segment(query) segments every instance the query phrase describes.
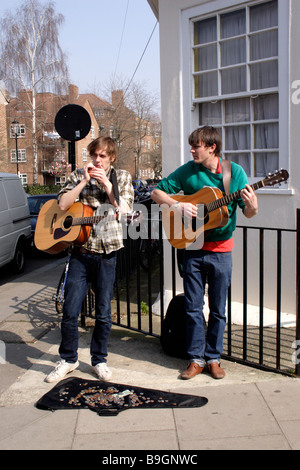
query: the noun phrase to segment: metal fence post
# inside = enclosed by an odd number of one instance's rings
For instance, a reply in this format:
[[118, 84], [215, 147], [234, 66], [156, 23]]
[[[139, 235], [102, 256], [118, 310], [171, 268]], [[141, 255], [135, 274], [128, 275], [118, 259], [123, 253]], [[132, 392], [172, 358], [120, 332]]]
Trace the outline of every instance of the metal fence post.
[[247, 231], [247, 227], [244, 227], [243, 230], [243, 359], [246, 360], [247, 358], [247, 255], [248, 245], [247, 241], [248, 241], [247, 235], [248, 235]]
[[298, 345], [300, 345], [300, 210], [298, 207], [297, 212], [297, 234], [296, 238], [297, 242], [296, 253], [297, 259], [296, 264], [297, 262], [296, 277], [296, 306], [297, 310], [296, 315], [296, 351], [295, 358], [296, 356], [295, 372], [297, 377], [300, 377], [300, 364], [298, 358]]

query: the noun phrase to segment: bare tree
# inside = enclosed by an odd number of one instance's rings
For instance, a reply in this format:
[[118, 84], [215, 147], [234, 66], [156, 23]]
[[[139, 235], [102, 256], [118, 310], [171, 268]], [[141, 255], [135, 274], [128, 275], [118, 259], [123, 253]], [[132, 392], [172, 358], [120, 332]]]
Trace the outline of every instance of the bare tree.
[[104, 132], [110, 131], [111, 136], [115, 138], [119, 146], [118, 159], [118, 164], [122, 167], [128, 167], [128, 162], [130, 161], [130, 157], [134, 158], [134, 150], [136, 146], [135, 141], [135, 136], [136, 126], [134, 113], [127, 105], [127, 101], [129, 81], [125, 78], [113, 75], [103, 86], [102, 93], [106, 100], [111, 103], [111, 108], [107, 109], [105, 121], [103, 127]]
[[33, 183], [37, 184], [38, 170], [38, 157], [37, 134], [38, 129], [36, 95], [42, 92], [53, 92], [60, 93], [65, 90], [68, 82], [68, 73], [65, 56], [61, 49], [58, 37], [59, 28], [64, 20], [63, 15], [55, 13], [54, 3], [51, 2], [45, 5], [41, 5], [38, 0], [25, 0], [16, 13], [7, 13], [0, 23], [1, 32], [0, 53], [0, 76], [11, 94], [15, 94], [20, 91], [28, 91], [25, 101], [27, 110], [31, 115], [32, 123], [33, 163]]
[[[159, 117], [158, 116], [158, 98], [153, 92], [149, 92], [145, 83], [130, 81], [119, 76], [112, 76], [107, 82], [102, 85], [98, 85], [97, 91], [102, 90], [102, 93], [106, 100], [112, 102], [112, 107], [107, 112], [105, 116], [99, 124], [99, 128], [105, 133], [109, 129], [112, 136], [116, 138], [119, 146], [118, 159], [117, 164], [121, 167], [126, 168], [138, 177], [140, 172], [141, 166], [155, 167], [155, 173], [159, 173], [159, 163], [161, 160], [161, 151], [160, 140], [161, 134]], [[149, 163], [146, 165], [141, 163], [143, 159]], [[146, 146], [150, 143], [150, 149]]]
[[155, 114], [152, 120], [152, 132], [153, 146], [152, 150], [150, 154], [151, 158], [151, 164], [154, 172], [155, 178], [160, 179], [162, 176], [162, 160], [161, 137], [161, 121], [159, 115]]
[[[144, 149], [145, 141], [147, 137], [151, 137], [152, 142], [154, 135], [154, 128], [153, 123], [157, 121], [156, 108], [157, 110], [158, 99], [156, 95], [148, 91], [145, 83], [135, 82], [130, 85], [127, 98], [127, 105], [135, 115], [135, 149], [137, 165], [136, 172], [138, 176], [141, 160], [144, 152], [149, 156], [152, 153]], [[155, 132], [157, 132], [157, 126], [155, 126]]]

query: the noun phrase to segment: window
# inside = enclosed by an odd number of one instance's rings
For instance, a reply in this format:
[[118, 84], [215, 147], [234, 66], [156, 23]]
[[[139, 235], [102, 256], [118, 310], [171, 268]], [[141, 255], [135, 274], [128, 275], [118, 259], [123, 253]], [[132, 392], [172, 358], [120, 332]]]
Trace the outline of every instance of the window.
[[55, 185], [59, 185], [57, 186], [61, 185], [61, 186], [65, 183], [66, 179], [66, 177], [64, 176], [56, 176], [55, 179]]
[[87, 150], [88, 149], [84, 148], [82, 150], [82, 158], [83, 162], [86, 162], [87, 160]]
[[200, 125], [212, 125], [218, 128], [222, 136], [223, 144], [223, 154], [226, 159], [233, 161], [243, 166], [248, 176], [263, 177], [269, 172], [279, 169], [279, 125], [278, 121], [279, 117], [278, 94], [271, 94], [251, 97], [224, 100], [213, 103], [201, 103], [199, 106], [199, 121]]
[[151, 163], [151, 156], [148, 154], [145, 154], [141, 155], [141, 163], [145, 165], [150, 165]]
[[[23, 162], [23, 163], [27, 161], [26, 158], [26, 149], [18, 149], [18, 162]], [[11, 150], [11, 163], [16, 163], [16, 150]]]
[[21, 179], [21, 182], [23, 186], [26, 186], [28, 182], [27, 178], [27, 174], [19, 174], [19, 178]]
[[[26, 133], [25, 125], [19, 124], [19, 131], [17, 135], [18, 135], [18, 138], [25, 137]], [[15, 132], [14, 126], [12, 124], [10, 127], [10, 138], [14, 138], [16, 137]]]
[[98, 118], [104, 118], [105, 116], [105, 114], [104, 109], [99, 109], [95, 111], [95, 117]]
[[245, 170], [249, 177], [260, 179], [270, 172], [279, 169], [279, 97], [278, 0], [273, 0], [262, 3], [250, 4], [231, 11], [221, 11], [217, 14], [195, 19], [192, 23], [193, 89], [193, 100], [199, 111], [199, 125], [213, 125], [219, 129], [223, 139], [223, 155], [226, 159], [239, 163]]

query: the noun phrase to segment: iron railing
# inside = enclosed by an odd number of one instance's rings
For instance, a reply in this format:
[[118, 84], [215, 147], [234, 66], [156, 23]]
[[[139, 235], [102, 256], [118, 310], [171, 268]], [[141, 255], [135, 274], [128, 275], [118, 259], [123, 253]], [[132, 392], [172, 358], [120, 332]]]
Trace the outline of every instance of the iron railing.
[[[243, 285], [242, 315], [243, 319], [242, 324], [237, 325], [232, 322], [232, 298], [231, 287], [228, 292], [227, 324], [224, 340], [224, 358], [246, 365], [268, 371], [300, 376], [300, 366], [297, 357], [297, 350], [293, 353], [293, 345], [300, 348], [300, 229], [300, 209], [297, 209], [297, 229], [281, 229], [265, 227], [238, 226], [236, 231], [242, 231], [243, 257], [242, 267]], [[158, 240], [150, 237], [146, 240], [133, 240], [128, 237], [125, 241], [125, 247], [118, 253], [117, 272], [114, 299], [112, 303], [113, 324], [159, 338], [165, 310], [164, 299], [164, 268], [163, 264], [164, 256], [163, 250], [171, 249], [171, 267], [169, 272], [172, 280], [173, 297], [176, 295], [176, 272], [178, 265], [175, 249], [169, 244], [163, 243], [162, 224], [159, 219]], [[282, 281], [282, 255], [283, 233], [295, 233], [295, 246], [290, 248], [295, 251], [296, 263], [296, 327], [286, 328], [281, 325]], [[276, 285], [276, 326], [271, 328], [264, 326], [264, 290], [265, 286], [264, 275], [265, 251], [264, 246], [265, 234], [270, 231], [276, 233], [276, 252], [277, 262]], [[254, 231], [259, 234], [259, 323], [256, 327], [248, 325], [248, 234]], [[82, 323], [87, 316], [93, 317], [93, 310], [94, 300], [93, 295], [90, 291], [82, 310]], [[151, 234], [151, 219], [149, 206], [148, 233]], [[146, 267], [140, 260], [146, 254], [148, 262]], [[155, 313], [153, 313], [155, 300]]]
[[[243, 315], [243, 321], [241, 326], [234, 325], [232, 321], [232, 311], [231, 286], [228, 292], [228, 310], [226, 344], [223, 356], [230, 360], [268, 371], [278, 372], [289, 375], [299, 375], [299, 365], [293, 361], [293, 346], [299, 337], [299, 307], [296, 303], [295, 327], [282, 327], [282, 250], [284, 233], [295, 233], [295, 246], [290, 248], [294, 250], [296, 257], [297, 270], [296, 275], [296, 294], [298, 298], [299, 287], [299, 247], [300, 213], [298, 209], [298, 229], [281, 229], [265, 227], [244, 227], [238, 226], [237, 230], [242, 230], [243, 248], [243, 264], [242, 268], [243, 290], [243, 299], [242, 303]], [[264, 302], [265, 280], [264, 272], [265, 260], [265, 236], [267, 232], [276, 232], [276, 246], [274, 246], [274, 253], [276, 257], [276, 280], [274, 288], [274, 295], [276, 299], [276, 323], [270, 327], [264, 325]], [[258, 304], [259, 320], [257, 326], [249, 326], [248, 321], [248, 245], [248, 236], [251, 231], [258, 232], [259, 271], [258, 275], [259, 281]]]

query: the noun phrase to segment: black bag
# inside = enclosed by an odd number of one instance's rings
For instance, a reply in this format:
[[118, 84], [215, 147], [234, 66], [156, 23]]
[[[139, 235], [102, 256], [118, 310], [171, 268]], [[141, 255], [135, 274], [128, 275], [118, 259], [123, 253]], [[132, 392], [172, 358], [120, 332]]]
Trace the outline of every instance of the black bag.
[[179, 294], [173, 298], [169, 304], [165, 317], [162, 323], [161, 335], [160, 339], [161, 345], [165, 353], [171, 356], [184, 359], [188, 358], [186, 350], [186, 316], [184, 302], [184, 294]]

